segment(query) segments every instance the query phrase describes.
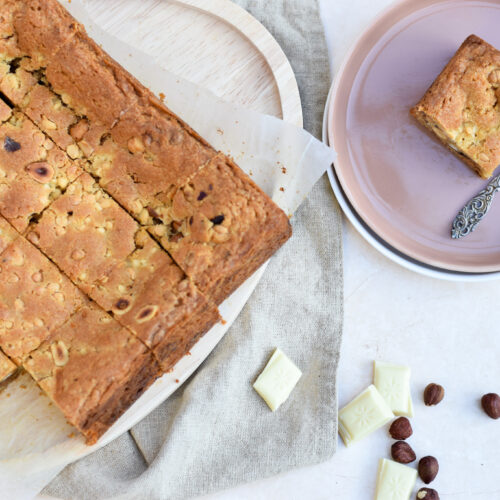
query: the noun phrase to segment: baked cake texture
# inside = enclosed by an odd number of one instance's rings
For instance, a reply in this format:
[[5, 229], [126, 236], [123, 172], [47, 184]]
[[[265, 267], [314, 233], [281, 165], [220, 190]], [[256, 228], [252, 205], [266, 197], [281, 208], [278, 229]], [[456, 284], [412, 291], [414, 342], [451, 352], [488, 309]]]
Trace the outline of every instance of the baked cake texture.
[[7, 220], [0, 216], [0, 256], [10, 245], [14, 241], [19, 237], [19, 233], [7, 222]]
[[52, 332], [68, 320], [74, 312], [80, 308], [84, 301], [84, 296], [50, 261], [28, 242], [21, 237], [15, 240], [1, 255], [0, 306], [0, 346], [3, 351], [18, 363], [22, 362], [28, 354], [50, 336]]
[[[128, 328], [152, 350], [165, 370], [170, 369], [188, 350], [191, 337], [199, 337], [218, 321], [219, 317], [216, 307], [210, 304], [183, 272], [138, 223], [104, 192], [89, 174], [83, 174], [69, 186], [64, 194], [47, 208], [40, 219], [32, 224], [28, 238], [53, 260], [64, 273], [103, 308], [112, 313], [119, 323]], [[190, 329], [183, 327], [190, 320]]]
[[[0, 383], [15, 374], [19, 365], [28, 371], [64, 414], [67, 420], [83, 433], [89, 444], [93, 444], [107, 429], [161, 373], [160, 367], [149, 348], [108, 314], [91, 301], [59, 271], [53, 263], [22, 236], [17, 236], [1, 254], [0, 313]], [[0, 218], [0, 228], [6, 224], [5, 219]], [[15, 364], [4, 354], [9, 354]]]
[[24, 115], [14, 111], [6, 122], [0, 123], [0, 212], [18, 231], [24, 231], [27, 227], [31, 218], [42, 212], [82, 171], [77, 163], [72, 161]]
[[150, 232], [159, 238], [162, 245], [189, 276], [193, 278], [202, 291], [219, 304], [231, 293], [280, 247], [288, 237], [289, 222], [285, 214], [231, 161], [223, 155], [218, 155], [206, 166], [193, 175], [186, 183], [175, 188], [159, 209], [162, 222], [149, 227]]
[[455, 154], [483, 178], [489, 178], [500, 163], [500, 109], [498, 105], [500, 94], [500, 51], [475, 35], [470, 35], [464, 42], [418, 104], [411, 109], [411, 113], [421, 123], [430, 130]]
[[56, 0], [3, 0], [0, 23], [0, 381], [20, 366], [28, 371], [69, 420], [86, 438], [92, 445], [160, 374], [170, 370], [220, 318], [217, 306], [279, 248], [292, 235], [288, 218], [229, 157], [215, 150], [88, 37], [83, 26], [79, 25]]
[[86, 438], [88, 444], [93, 444], [126, 409], [144, 392], [160, 373], [159, 367], [148, 349], [127, 330], [118, 324], [113, 318], [93, 304], [88, 302], [63, 325], [54, 332], [41, 346], [31, 353], [23, 366], [51, 399], [62, 411], [69, 422], [77, 428]]

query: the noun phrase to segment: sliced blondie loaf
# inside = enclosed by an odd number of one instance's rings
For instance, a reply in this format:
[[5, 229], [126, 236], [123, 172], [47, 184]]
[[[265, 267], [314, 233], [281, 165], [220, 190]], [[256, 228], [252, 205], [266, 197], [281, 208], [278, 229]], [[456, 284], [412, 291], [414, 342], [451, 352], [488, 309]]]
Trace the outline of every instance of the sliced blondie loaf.
[[[163, 371], [168, 371], [219, 318], [215, 303], [220, 303], [291, 236], [288, 218], [232, 161], [212, 148], [94, 43], [56, 0], [4, 0], [0, 17], [0, 215], [0, 240], [1, 269], [0, 294], [0, 347], [15, 363], [22, 365], [92, 444]], [[12, 368], [10, 359], [0, 352], [0, 377]]]

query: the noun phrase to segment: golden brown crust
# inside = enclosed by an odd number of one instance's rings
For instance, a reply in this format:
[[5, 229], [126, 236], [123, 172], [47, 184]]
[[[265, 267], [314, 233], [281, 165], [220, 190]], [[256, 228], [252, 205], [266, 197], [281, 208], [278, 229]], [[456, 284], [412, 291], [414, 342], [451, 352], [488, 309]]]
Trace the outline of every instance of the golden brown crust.
[[[65, 8], [56, 1], [38, 0], [7, 0], [7, 3], [13, 5], [13, 18], [14, 34], [17, 38], [17, 44], [24, 53], [29, 54], [32, 58], [37, 55], [47, 61], [77, 33], [83, 29], [68, 12]], [[2, 5], [2, 15], [5, 10]]]
[[158, 238], [162, 245], [174, 259], [196, 283], [204, 293], [217, 303], [221, 302], [233, 291], [290, 237], [291, 229], [288, 217], [232, 162], [221, 155], [190, 178], [188, 182], [173, 191], [170, 202], [164, 211], [159, 210], [161, 222], [151, 227], [150, 232]]
[[34, 352], [29, 357], [23, 365], [57, 406], [62, 410], [68, 421], [86, 436], [88, 444], [93, 444], [109, 427], [150, 385], [160, 374], [159, 367], [145, 346], [107, 314], [88, 302], [83, 308], [76, 313]]
[[0, 125], [0, 211], [4, 217], [8, 219], [14, 227], [20, 231], [24, 231], [27, 227], [31, 218], [39, 214], [55, 199], [60, 195], [62, 190], [79, 175], [83, 172], [76, 163], [69, 161], [65, 154], [61, 151], [22, 114], [15, 112], [9, 120]]
[[464, 42], [418, 104], [410, 112], [426, 127], [435, 133], [440, 140], [482, 177], [489, 178], [500, 162], [500, 109], [497, 102], [500, 95], [500, 52], [475, 35], [471, 35]]
[[18, 363], [50, 336], [52, 332], [68, 320], [84, 303], [84, 296], [49, 260], [23, 238], [19, 236], [3, 253], [1, 257], [0, 304], [0, 348]]
[[47, 255], [86, 293], [90, 293], [93, 286], [104, 279], [111, 269], [126, 259], [135, 249], [134, 237], [138, 229], [137, 223], [100, 189], [90, 175], [82, 174], [74, 183], [69, 186], [64, 194], [47, 208], [40, 219], [33, 224], [27, 237]]

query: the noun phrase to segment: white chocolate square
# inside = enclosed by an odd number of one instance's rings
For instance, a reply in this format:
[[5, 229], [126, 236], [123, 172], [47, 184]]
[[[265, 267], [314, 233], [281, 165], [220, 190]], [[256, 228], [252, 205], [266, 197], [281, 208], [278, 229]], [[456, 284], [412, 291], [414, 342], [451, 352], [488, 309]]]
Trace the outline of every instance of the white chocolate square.
[[253, 386], [256, 391], [266, 402], [272, 411], [276, 411], [281, 404], [287, 400], [290, 394], [302, 375], [302, 373], [296, 366], [280, 349], [276, 349], [264, 369], [255, 382]]
[[416, 482], [417, 476], [417, 471], [411, 467], [386, 459], [381, 459], [379, 465], [375, 500], [409, 500]]
[[377, 390], [374, 385], [370, 385], [369, 387], [343, 408], [339, 411], [339, 433], [347, 447], [360, 440], [387, 423], [394, 417], [393, 413]]
[[410, 391], [410, 378], [411, 372], [410, 368], [406, 366], [380, 362], [375, 361], [374, 364], [374, 384], [389, 406], [395, 415], [413, 417], [413, 408]]

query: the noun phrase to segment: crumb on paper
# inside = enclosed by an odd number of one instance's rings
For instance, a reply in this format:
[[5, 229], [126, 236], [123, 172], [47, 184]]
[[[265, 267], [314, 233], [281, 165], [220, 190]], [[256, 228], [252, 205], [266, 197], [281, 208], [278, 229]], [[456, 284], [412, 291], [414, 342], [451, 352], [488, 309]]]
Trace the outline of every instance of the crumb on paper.
[[283, 187], [281, 187], [279, 188], [281, 192], [285, 192], [285, 188]]
[[287, 171], [286, 167], [283, 166], [282, 168], [281, 166], [281, 170], [284, 175], [285, 173], [286, 175]]
[[191, 356], [192, 354], [189, 350], [186, 354], [187, 356]]
[[75, 437], [75, 433], [73, 432], [70, 433], [66, 436], [70, 439], [74, 438]]
[[253, 176], [253, 173], [250, 169], [249, 174], [251, 176]]
[[175, 379], [175, 383], [179, 383], [179, 379]]
[[224, 133], [222, 129], [218, 128], [217, 127], [217, 132], [219, 135], [223, 135]]
[[22, 389], [27, 389], [27, 386], [25, 384], [21, 384], [20, 387]]
[[221, 319], [221, 323], [222, 325], [226, 325], [227, 323], [228, 322], [224, 319]]
[[166, 98], [166, 95], [162, 92], [160, 92], [159, 95], [161, 101], [164, 102]]

